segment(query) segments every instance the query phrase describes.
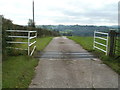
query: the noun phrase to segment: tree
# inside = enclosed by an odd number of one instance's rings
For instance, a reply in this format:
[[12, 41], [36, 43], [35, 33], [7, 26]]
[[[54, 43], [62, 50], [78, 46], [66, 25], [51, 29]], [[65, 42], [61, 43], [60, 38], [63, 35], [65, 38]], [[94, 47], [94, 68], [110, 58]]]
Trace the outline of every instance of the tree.
[[29, 27], [35, 27], [35, 24], [32, 19], [29, 19], [28, 24]]

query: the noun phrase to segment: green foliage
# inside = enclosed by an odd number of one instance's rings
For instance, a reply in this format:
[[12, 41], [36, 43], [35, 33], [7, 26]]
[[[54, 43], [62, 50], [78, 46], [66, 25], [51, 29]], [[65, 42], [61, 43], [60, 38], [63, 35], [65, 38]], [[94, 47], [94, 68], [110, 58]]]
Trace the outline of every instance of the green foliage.
[[38, 28], [36, 28], [38, 35], [37, 33], [38, 37], [53, 36], [59, 36], [59, 32], [55, 31], [50, 31], [46, 29]]
[[3, 16], [2, 18], [2, 50], [3, 48], [2, 52], [3, 56], [3, 60], [5, 60], [7, 56], [7, 52], [6, 48], [8, 45], [6, 42], [6, 37], [7, 35], [5, 30], [10, 29], [12, 25], [12, 21], [4, 18]]
[[35, 24], [32, 19], [29, 19], [28, 24], [29, 27], [35, 27]]
[[7, 54], [10, 56], [16, 56], [23, 55], [27, 55], [27, 51], [23, 50], [20, 50], [8, 48], [7, 50]]
[[[12, 55], [21, 55], [25, 53], [26, 52], [21, 52], [23, 53], [19, 52], [17, 54], [16, 50], [5, 49], [7, 48], [5, 47], [12, 47], [10, 46], [15, 47], [14, 44], [8, 44], [6, 43], [7, 39], [9, 41], [15, 41], [15, 39], [13, 38], [7, 38], [8, 34], [24, 36], [28, 35], [25, 33], [21, 33], [22, 34], [20, 35], [20, 33], [18, 33], [17, 34], [13, 32], [11, 33], [6, 33], [5, 29], [6, 30], [11, 30], [9, 29], [14, 30], [36, 30], [37, 31], [37, 35], [38, 37], [53, 36], [58, 36], [59, 34], [59, 32], [54, 31], [50, 31], [46, 29], [32, 27], [30, 26], [23, 26], [15, 24], [13, 24], [11, 20], [7, 19], [6, 20], [3, 16], [2, 18], [2, 23], [3, 21], [2, 26], [2, 47], [3, 51], [2, 49], [3, 53], [2, 51], [3, 56], [3, 60], [7, 60], [7, 56]], [[12, 53], [9, 53], [10, 52]]]
[[[120, 59], [120, 36], [118, 36], [116, 42], [116, 47], [115, 54], [117, 57], [118, 55]], [[120, 35], [120, 34], [119, 33], [119, 35]]]

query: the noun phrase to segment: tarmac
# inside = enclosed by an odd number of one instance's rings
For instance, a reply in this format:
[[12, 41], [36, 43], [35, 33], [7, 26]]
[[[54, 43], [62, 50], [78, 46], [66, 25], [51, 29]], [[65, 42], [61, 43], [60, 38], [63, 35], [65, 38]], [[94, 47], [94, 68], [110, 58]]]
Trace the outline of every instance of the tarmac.
[[84, 49], [78, 44], [71, 40], [65, 37], [55, 37], [48, 45], [44, 50], [43, 52], [38, 53], [39, 63], [35, 70], [36, 74], [33, 79], [29, 87], [30, 88], [118, 88], [118, 74], [111, 69], [111, 68], [104, 64], [103, 63], [100, 59], [97, 58], [89, 52]]

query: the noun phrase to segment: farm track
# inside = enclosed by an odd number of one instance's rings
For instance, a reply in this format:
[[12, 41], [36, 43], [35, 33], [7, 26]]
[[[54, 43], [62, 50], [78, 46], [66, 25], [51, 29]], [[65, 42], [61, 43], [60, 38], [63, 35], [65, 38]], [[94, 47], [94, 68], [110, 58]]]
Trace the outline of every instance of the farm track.
[[36, 74], [31, 83], [29, 87], [30, 88], [118, 88], [118, 74], [114, 72], [114, 71], [104, 64], [103, 65], [102, 61], [97, 58], [90, 53], [85, 50], [79, 45], [65, 37], [55, 37], [44, 50], [44, 52], [42, 52], [38, 53], [37, 58], [41, 59], [40, 60], [38, 65], [36, 68]]

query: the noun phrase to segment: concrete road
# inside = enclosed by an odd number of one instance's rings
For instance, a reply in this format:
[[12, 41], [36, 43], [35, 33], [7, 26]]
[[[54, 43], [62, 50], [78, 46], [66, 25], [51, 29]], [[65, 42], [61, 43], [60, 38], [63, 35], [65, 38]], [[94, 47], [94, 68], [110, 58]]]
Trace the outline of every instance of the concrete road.
[[40, 60], [38, 65], [36, 68], [36, 74], [31, 83], [29, 87], [32, 88], [118, 88], [118, 74], [114, 72], [114, 71], [104, 64], [103, 65], [102, 61], [96, 58], [90, 53], [89, 53], [80, 46], [73, 41], [65, 37], [55, 37], [49, 44], [45, 49], [40, 58]]

